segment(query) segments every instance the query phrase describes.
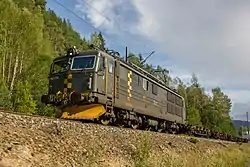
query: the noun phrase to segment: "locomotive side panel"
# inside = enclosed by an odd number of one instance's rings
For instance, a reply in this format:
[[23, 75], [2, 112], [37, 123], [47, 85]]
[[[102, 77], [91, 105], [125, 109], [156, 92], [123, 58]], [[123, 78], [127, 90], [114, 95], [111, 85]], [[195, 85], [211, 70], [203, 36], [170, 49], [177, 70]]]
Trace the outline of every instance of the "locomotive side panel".
[[116, 97], [116, 98], [114, 106], [125, 110], [129, 110], [136, 109], [141, 111], [142, 115], [145, 109], [141, 107], [143, 106], [142, 100], [143, 94], [143, 93], [138, 86], [137, 88], [132, 78], [133, 72], [123, 65], [122, 64], [118, 67], [119, 69], [119, 78], [115, 81], [118, 82], [118, 83], [116, 87], [116, 93], [115, 91]]
[[116, 82], [116, 88], [114, 94], [116, 95], [115, 97], [115, 101], [114, 106], [118, 108], [120, 108], [126, 110], [131, 110], [131, 103], [128, 101], [129, 97], [128, 74], [128, 69], [121, 65], [116, 65], [115, 70], [116, 68], [116, 72], [117, 70], [119, 74], [120, 75], [116, 76], [115, 84]]
[[95, 82], [97, 94], [100, 103], [106, 104], [107, 100], [108, 99], [112, 100], [114, 105], [115, 105], [116, 101], [122, 96], [119, 96], [120, 77], [120, 73], [119, 66], [114, 58], [106, 54], [101, 52], [99, 55], [99, 61], [97, 73], [97, 78]]
[[[115, 60], [111, 57], [105, 53], [101, 52], [99, 59], [97, 76], [94, 84], [96, 85], [96, 90], [97, 94], [95, 95], [99, 98], [99, 103], [106, 104], [107, 99], [106, 95], [106, 91], [108, 90], [112, 90], [113, 91], [108, 91], [108, 93], [113, 99], [113, 103], [114, 107], [120, 108], [125, 110], [129, 110], [131, 109], [131, 105], [128, 101], [127, 103], [128, 95], [128, 69], [123, 66], [122, 66], [118, 63], [120, 62]], [[106, 79], [106, 75], [108, 76]], [[107, 59], [106, 61], [104, 60]]]
[[[142, 77], [141, 76], [142, 83], [141, 88], [145, 95], [143, 98], [142, 105], [144, 105], [144, 111], [146, 111], [148, 115], [167, 120], [172, 121], [176, 121], [180, 123], [182, 123], [182, 115], [181, 108], [183, 107], [177, 106], [174, 102], [176, 101], [169, 101], [172, 100], [166, 97], [167, 94], [171, 95], [171, 92], [166, 92], [168, 91], [164, 89], [146, 79]], [[175, 99], [177, 97], [173, 93], [171, 97]]]
[[175, 95], [167, 92], [168, 91], [151, 82], [137, 72], [133, 70], [133, 71], [121, 64], [120, 69], [120, 81], [119, 96], [122, 96], [116, 102], [116, 107], [123, 108], [128, 110], [132, 109], [139, 113], [154, 117], [163, 119], [171, 121], [176, 121], [182, 123], [183, 117], [182, 119], [183, 114], [181, 104], [181, 99]]
[[[106, 102], [105, 91], [106, 84], [109, 88], [112, 92], [114, 99], [113, 101], [114, 107], [119, 108], [126, 110], [133, 110], [141, 114], [163, 119], [170, 121], [177, 121], [175, 122], [183, 123], [184, 112], [183, 107], [183, 103], [181, 98], [175, 94], [161, 87], [150, 79], [148, 79], [143, 75], [137, 71], [129, 67], [123, 63], [118, 61], [113, 59], [104, 53], [100, 55], [109, 59], [106, 62], [106, 68], [102, 67], [104, 63], [103, 62], [102, 57], [100, 57], [99, 65], [100, 67], [108, 70], [108, 73], [103, 72], [103, 75], [98, 75], [97, 85], [98, 91], [103, 93], [105, 95], [99, 96], [100, 102]], [[108, 74], [108, 78], [107, 83], [105, 77], [106, 74]], [[112, 62], [112, 67], [110, 63], [110, 62]], [[120, 63], [115, 62], [117, 61]]]

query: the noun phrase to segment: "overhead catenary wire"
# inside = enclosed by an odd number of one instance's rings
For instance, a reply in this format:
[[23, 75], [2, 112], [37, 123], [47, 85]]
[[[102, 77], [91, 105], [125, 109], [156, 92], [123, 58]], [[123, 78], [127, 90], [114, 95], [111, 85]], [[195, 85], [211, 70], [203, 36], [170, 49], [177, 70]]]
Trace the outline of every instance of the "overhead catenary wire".
[[[73, 11], [61, 3], [57, 0], [53, 0], [56, 4], [62, 7], [70, 13], [72, 14], [79, 19], [94, 29], [100, 33], [104, 34], [106, 33], [104, 33], [98, 28], [94, 26], [85, 19], [77, 14], [77, 13]], [[98, 14], [102, 15], [106, 20], [111, 21], [111, 19], [106, 16], [99, 11], [88, 3], [89, 2], [84, 1], [82, 1], [86, 4], [91, 8], [95, 10]], [[119, 42], [113, 39], [108, 39], [112, 42], [119, 45], [123, 46], [125, 48], [129, 46], [122, 44]], [[118, 26], [118, 30], [121, 31], [119, 27], [120, 26]], [[114, 23], [115, 21], [117, 25], [119, 24], [114, 20]], [[146, 46], [145, 43], [144, 46]]]
[[[94, 29], [99, 32], [103, 34], [104, 34], [102, 31], [91, 24], [86, 20], [84, 19], [73, 11], [68, 8], [57, 0], [51, 0], [53, 1], [57, 4], [62, 7], [69, 12], [75, 16], [79, 19], [81, 20]], [[119, 43], [118, 42], [114, 40], [109, 40], [115, 43]]]
[[[99, 14], [104, 18], [110, 22], [111, 22], [115, 23], [117, 27], [120, 32], [122, 31], [128, 33], [129, 33], [129, 32], [125, 30], [121, 30], [119, 23], [115, 20], [112, 20], [101, 12], [94, 7], [88, 2], [86, 0], [82, 0], [83, 4], [84, 3]], [[102, 22], [101, 26], [103, 24]], [[145, 47], [145, 44], [144, 45]]]
[[53, 1], [57, 4], [62, 7], [75, 16], [90, 26], [96, 30], [100, 32], [101, 32], [99, 29], [92, 25], [86, 20], [84, 19], [73, 11], [68, 8], [64, 5], [58, 1], [56, 0], [51, 0]]
[[94, 10], [106, 19], [106, 20], [111, 21], [111, 19], [110, 18], [106, 16], [101, 12], [91, 5], [85, 0], [82, 0], [83, 2], [84, 3], [88, 6]]

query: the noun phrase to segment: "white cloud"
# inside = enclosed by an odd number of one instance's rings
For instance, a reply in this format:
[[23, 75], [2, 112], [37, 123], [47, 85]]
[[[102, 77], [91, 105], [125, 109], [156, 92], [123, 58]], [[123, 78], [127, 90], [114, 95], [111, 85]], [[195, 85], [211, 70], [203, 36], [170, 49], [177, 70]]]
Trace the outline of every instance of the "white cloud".
[[[231, 97], [232, 101], [234, 101], [236, 103], [249, 103], [250, 95], [250, 90], [236, 90], [238, 91], [232, 90], [226, 90], [225, 93], [229, 96]], [[249, 109], [250, 111], [250, 108]]]
[[249, 46], [250, 40], [250, 5], [245, 3], [240, 4], [240, 0], [238, 5], [229, 1], [219, 1], [215, 0], [205, 1], [192, 1], [192, 3], [183, 3], [183, 1], [174, 1], [158, 0], [158, 4], [153, 2], [154, 1], [144, 0], [142, 4], [140, 0], [133, 0], [134, 4], [141, 14], [138, 31], [142, 34], [151, 38], [161, 45], [161, 48], [167, 51], [170, 58], [180, 65], [192, 71], [196, 71], [204, 82], [213, 80], [217, 80], [214, 84], [222, 84], [227, 83], [227, 86], [240, 87], [246, 87], [250, 84], [250, 80], [246, 77], [250, 74], [250, 68], [249, 64], [250, 60], [250, 50]]
[[231, 116], [236, 120], [246, 120], [246, 112], [248, 112], [249, 114], [249, 118], [250, 120], [250, 110], [249, 112], [250, 104], [248, 103], [235, 103], [233, 107], [233, 111], [235, 112], [232, 112]]
[[90, 22], [94, 25], [92, 26], [98, 27], [102, 26], [102, 25], [107, 28], [113, 28], [114, 26], [112, 19], [113, 20], [115, 16], [113, 10], [113, 9], [116, 5], [116, 1], [117, 2], [119, 1], [109, 0], [111, 1], [105, 0], [97, 0], [90, 2], [92, 1], [86, 0], [88, 1], [78, 0], [78, 4], [76, 5], [76, 9], [80, 11], [85, 13], [86, 15], [85, 17], [90, 20]]
[[167, 50], [169, 57], [176, 63], [185, 68], [198, 73], [203, 84], [207, 87], [221, 86], [228, 89], [234, 89], [226, 92], [233, 101], [232, 115], [244, 113], [247, 107], [250, 109], [250, 105], [246, 105], [250, 100], [250, 92], [246, 90], [250, 84], [249, 76], [250, 74], [250, 46], [250, 1], [226, 1], [220, 0], [200, 1], [193, 1], [185, 3], [182, 1], [171, 1], [159, 0], [157, 4], [152, 1], [146, 0], [142, 3], [138, 0], [133, 0], [134, 4], [141, 15], [140, 21], [138, 25], [138, 31], [149, 38], [153, 39], [161, 45], [162, 50]]
[[75, 7], [77, 11], [84, 15], [84, 17], [88, 19], [95, 27], [100, 28], [100, 26], [103, 31], [107, 31], [110, 33], [108, 34], [113, 34], [117, 35], [119, 33], [131, 33], [134, 26], [136, 26], [137, 25], [133, 24], [128, 25], [126, 21], [126, 20], [130, 20], [130, 23], [133, 23], [134, 19], [130, 17], [130, 15], [132, 16], [136, 14], [134, 10], [132, 10], [130, 4], [122, 0], [77, 0], [77, 4]]
[[246, 113], [248, 110], [250, 114], [250, 105], [249, 101], [250, 97], [250, 90], [226, 90], [225, 93], [229, 96], [233, 103], [231, 115], [234, 119], [245, 119], [246, 115]]
[[[84, 0], [91, 4], [92, 8], [88, 8], [83, 0], [78, 0], [78, 10], [88, 15], [91, 22], [96, 26], [108, 32], [119, 32], [123, 30], [132, 34], [139, 34], [153, 41], [160, 51], [167, 53], [168, 57], [174, 65], [174, 71], [181, 75], [185, 76], [194, 72], [198, 74], [199, 78], [204, 86], [209, 88], [219, 86], [229, 90], [227, 92], [234, 102], [250, 102], [250, 94], [247, 90], [250, 83], [250, 11], [250, 1], [244, 0], [237, 1], [233, 0], [191, 0], [187, 1], [173, 0], [159, 0], [155, 1], [149, 0], [130, 0], [126, 1], [118, 0]], [[168, 60], [164, 61], [163, 56], [158, 63], [162, 65], [167, 64]], [[94, 8], [106, 16], [104, 17], [92, 9]], [[185, 70], [189, 72], [182, 74], [178, 73]], [[131, 38], [131, 42], [137, 39]], [[118, 24], [120, 29], [117, 31]], [[105, 17], [111, 20], [109, 22]]]

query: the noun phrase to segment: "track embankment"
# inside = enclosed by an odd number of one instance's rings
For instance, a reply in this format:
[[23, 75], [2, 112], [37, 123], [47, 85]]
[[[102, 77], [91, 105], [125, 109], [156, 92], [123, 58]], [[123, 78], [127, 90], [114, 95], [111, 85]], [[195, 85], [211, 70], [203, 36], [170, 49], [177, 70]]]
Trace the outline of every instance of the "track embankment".
[[0, 112], [0, 167], [55, 167], [70, 166], [78, 167], [98, 166], [102, 167], [139, 166], [145, 167], [148, 166], [152, 167], [169, 166], [203, 166], [219, 163], [226, 163], [228, 157], [232, 157], [230, 163], [246, 162], [250, 152], [248, 144], [239, 144], [235, 143], [209, 140], [192, 138], [184, 136], [180, 136], [143, 131], [91, 124], [84, 124], [80, 122], [43, 118], [45, 117], [34, 117]]

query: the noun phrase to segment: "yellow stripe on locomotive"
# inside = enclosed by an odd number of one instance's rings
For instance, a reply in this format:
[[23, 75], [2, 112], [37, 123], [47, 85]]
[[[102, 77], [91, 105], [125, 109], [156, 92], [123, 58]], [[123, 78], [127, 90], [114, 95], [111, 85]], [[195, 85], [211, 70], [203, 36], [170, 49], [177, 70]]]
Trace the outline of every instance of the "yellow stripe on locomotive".
[[103, 105], [99, 104], [88, 104], [90, 105], [76, 106], [64, 108], [62, 111], [62, 115], [61, 118], [66, 119], [93, 119], [97, 118], [106, 112], [106, 111]]

